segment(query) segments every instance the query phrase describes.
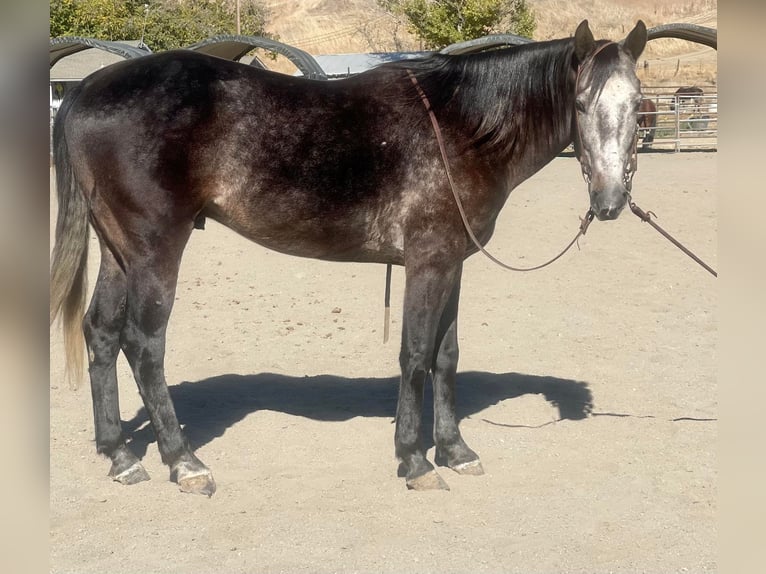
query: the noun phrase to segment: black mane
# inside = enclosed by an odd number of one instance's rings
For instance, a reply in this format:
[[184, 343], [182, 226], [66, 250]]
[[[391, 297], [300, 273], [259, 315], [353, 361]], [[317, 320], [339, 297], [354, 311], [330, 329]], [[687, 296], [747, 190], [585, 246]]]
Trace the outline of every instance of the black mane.
[[[457, 115], [470, 131], [472, 144], [483, 149], [509, 153], [539, 141], [550, 143], [556, 134], [569, 129], [573, 99], [573, 89], [576, 70], [573, 66], [574, 45], [571, 39], [541, 42], [467, 55], [434, 55], [423, 59], [392, 63], [384, 66], [408, 69], [413, 73], [426, 94], [437, 117]], [[533, 122], [520, 120], [530, 117], [538, 118]]]
[[[539, 42], [467, 55], [433, 55], [426, 58], [386, 64], [386, 68], [408, 69], [418, 80], [437, 116], [455, 114], [470, 130], [470, 144], [485, 151], [497, 151], [506, 155], [536, 144], [551, 145], [558, 134], [564, 133], [571, 128], [575, 82], [579, 63], [574, 53], [574, 41], [570, 38]], [[596, 45], [603, 47], [593, 55], [593, 65], [587, 66], [587, 81], [596, 94], [600, 93], [613, 70], [611, 64], [619, 55], [619, 44], [600, 40]], [[536, 118], [531, 123], [523, 118]]]

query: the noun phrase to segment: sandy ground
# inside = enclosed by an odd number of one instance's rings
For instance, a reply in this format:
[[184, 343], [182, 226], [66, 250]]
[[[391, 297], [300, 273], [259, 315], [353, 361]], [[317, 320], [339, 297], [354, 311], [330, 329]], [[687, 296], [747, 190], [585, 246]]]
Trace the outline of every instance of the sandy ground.
[[[166, 370], [179, 417], [199, 455], [213, 470], [219, 491], [211, 498], [180, 493], [160, 461], [151, 429], [125, 360], [120, 361], [122, 419], [153, 480], [127, 488], [107, 478], [109, 463], [95, 453], [90, 395], [87, 384], [72, 392], [63, 381], [63, 354], [59, 330], [51, 333], [50, 422], [50, 570], [57, 573], [452, 572], [586, 573], [707, 572], [717, 571], [716, 491], [717, 487], [716, 280], [628, 211], [615, 222], [594, 222], [577, 249], [546, 270], [521, 275], [501, 270], [480, 255], [470, 258], [465, 267], [460, 319], [459, 411], [464, 438], [481, 456], [487, 474], [479, 478], [440, 470], [451, 491], [411, 493], [397, 475], [393, 443], [403, 271], [394, 269], [391, 342], [382, 345], [383, 265], [337, 264], [286, 257], [252, 244], [213, 222], [193, 236], [185, 256], [169, 331]], [[511, 263], [534, 264], [556, 253], [574, 234], [588, 200], [575, 159], [561, 157], [514, 191], [501, 216], [489, 250]], [[641, 154], [633, 188], [638, 204], [659, 214], [658, 222], [716, 267], [716, 153]], [[92, 278], [99, 258], [94, 245]]]

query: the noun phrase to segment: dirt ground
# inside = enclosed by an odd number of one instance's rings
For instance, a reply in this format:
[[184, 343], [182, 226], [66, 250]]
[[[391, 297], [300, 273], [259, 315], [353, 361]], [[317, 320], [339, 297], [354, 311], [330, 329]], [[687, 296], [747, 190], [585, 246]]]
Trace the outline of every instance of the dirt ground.
[[[545, 270], [524, 274], [505, 272], [478, 254], [466, 262], [460, 316], [459, 414], [464, 438], [481, 455], [486, 476], [462, 476], [440, 469], [451, 491], [411, 492], [398, 475], [393, 450], [403, 269], [394, 269], [391, 342], [382, 344], [384, 266], [330, 263], [287, 257], [254, 245], [213, 222], [194, 234], [185, 254], [168, 336], [166, 370], [179, 417], [199, 456], [213, 471], [219, 490], [212, 498], [181, 493], [169, 479], [126, 361], [120, 360], [122, 419], [152, 480], [127, 488], [107, 478], [108, 461], [95, 454], [89, 385], [72, 392], [64, 382], [61, 332], [51, 330], [50, 425], [50, 572], [59, 573], [277, 573], [384, 572], [653, 573], [717, 571], [716, 491], [717, 487], [717, 281], [627, 210], [616, 222], [594, 222], [576, 249]], [[571, 239], [588, 204], [576, 159], [562, 156], [514, 191], [499, 220], [489, 251], [510, 263], [533, 265], [553, 255]], [[716, 153], [642, 153], [634, 183], [634, 198], [642, 208], [657, 213], [658, 222], [716, 268]], [[91, 289], [99, 254], [93, 242]], [[426, 404], [427, 435], [430, 423], [430, 389]]]

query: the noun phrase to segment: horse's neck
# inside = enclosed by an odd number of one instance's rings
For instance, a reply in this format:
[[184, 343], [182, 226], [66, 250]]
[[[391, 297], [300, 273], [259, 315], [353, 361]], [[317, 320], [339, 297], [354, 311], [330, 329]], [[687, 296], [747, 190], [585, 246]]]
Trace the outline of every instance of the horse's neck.
[[[556, 61], [549, 53], [536, 52], [523, 62], [519, 62], [507, 72], [503, 70], [503, 80], [498, 90], [497, 77], [479, 69], [468, 70], [458, 94], [463, 98], [463, 110], [467, 109], [474, 102], [486, 101], [482, 94], [499, 92], [497, 108], [484, 107], [489, 117], [486, 121], [501, 137], [487, 148], [487, 153], [496, 154], [498, 161], [523, 167], [530, 175], [550, 161], [572, 142], [572, 115], [574, 107], [574, 74], [568, 72], [568, 66]], [[528, 74], [539, 74], [529, 82]], [[562, 47], [561, 58], [568, 58]]]

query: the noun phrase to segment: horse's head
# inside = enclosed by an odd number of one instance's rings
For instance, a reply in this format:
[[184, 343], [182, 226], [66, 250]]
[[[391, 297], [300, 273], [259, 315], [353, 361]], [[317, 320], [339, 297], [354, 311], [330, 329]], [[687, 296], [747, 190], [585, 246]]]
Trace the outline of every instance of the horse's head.
[[640, 83], [635, 72], [636, 62], [647, 41], [646, 27], [641, 20], [622, 42], [595, 41], [586, 19], [578, 26], [574, 39], [574, 51], [576, 71], [573, 135], [575, 150], [588, 186], [592, 211], [599, 220], [615, 219], [626, 205], [635, 167], [635, 152], [637, 129], [637, 114], [641, 99]]
[[699, 108], [702, 102], [702, 96], [704, 92], [701, 87], [691, 86], [685, 86], [677, 89], [674, 93], [674, 98], [669, 103], [669, 107], [671, 111], [675, 111], [677, 102], [680, 110], [686, 107], [691, 109], [696, 112]]

